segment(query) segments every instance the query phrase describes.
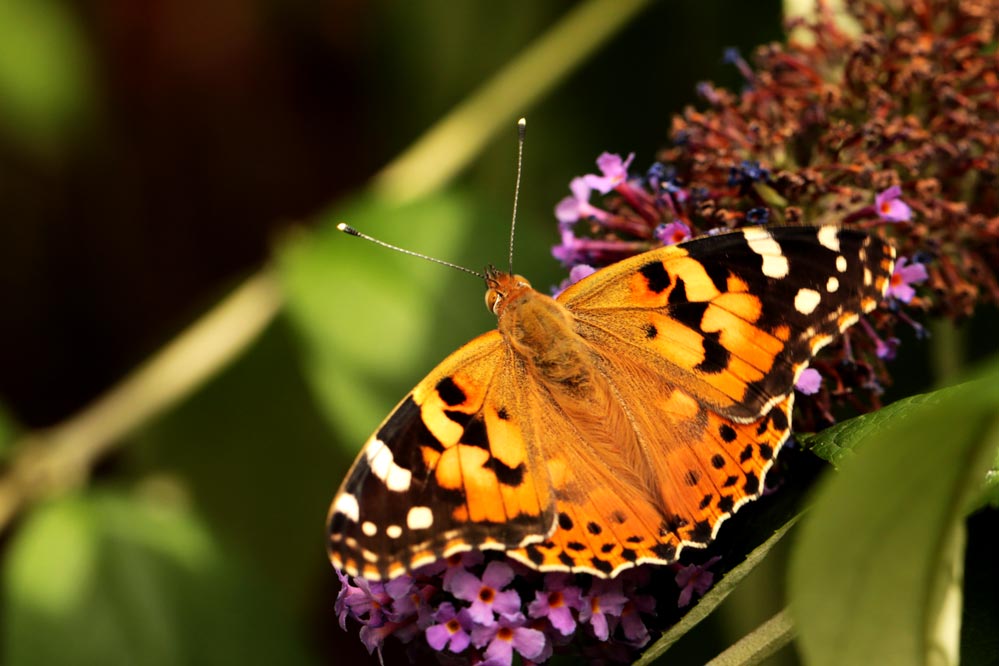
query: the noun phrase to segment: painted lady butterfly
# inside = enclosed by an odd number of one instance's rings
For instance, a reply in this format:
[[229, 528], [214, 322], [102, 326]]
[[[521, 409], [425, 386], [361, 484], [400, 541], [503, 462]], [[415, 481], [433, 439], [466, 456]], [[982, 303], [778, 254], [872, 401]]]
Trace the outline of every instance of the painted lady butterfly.
[[725, 519], [762, 492], [765, 475], [789, 434], [795, 381], [816, 351], [876, 306], [888, 286], [895, 258], [892, 247], [861, 231], [826, 227], [753, 227], [656, 249], [609, 266], [581, 280], [554, 299], [535, 291], [522, 277], [492, 270], [487, 273], [486, 305], [498, 316], [498, 329], [476, 338], [446, 359], [401, 402], [366, 444], [331, 505], [328, 524], [330, 558], [338, 569], [370, 579], [388, 579], [451, 554], [472, 549], [497, 549], [538, 570], [585, 572], [605, 578], [640, 563], [672, 564], [685, 546], [705, 546]]

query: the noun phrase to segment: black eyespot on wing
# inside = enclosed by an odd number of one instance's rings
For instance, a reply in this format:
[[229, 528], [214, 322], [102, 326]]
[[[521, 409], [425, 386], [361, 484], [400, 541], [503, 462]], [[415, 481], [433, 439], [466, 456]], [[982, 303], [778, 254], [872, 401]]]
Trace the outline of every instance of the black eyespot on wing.
[[671, 279], [662, 262], [658, 261], [654, 261], [643, 266], [638, 270], [645, 278], [649, 289], [653, 292], [659, 294], [669, 287], [671, 283]]
[[476, 417], [469, 420], [465, 426], [460, 441], [463, 444], [477, 447], [488, 450], [489, 448], [489, 441], [487, 432], [484, 421], [480, 418]]
[[592, 558], [592, 563], [594, 568], [601, 572], [605, 574], [609, 574], [613, 569], [611, 564], [603, 560], [596, 558]]
[[731, 353], [720, 342], [721, 331], [716, 331], [711, 333], [702, 333], [703, 339], [704, 358], [702, 362], [697, 365], [696, 369], [702, 372], [713, 374], [721, 373], [728, 367], [731, 356]]
[[709, 522], [705, 521], [698, 521], [688, 533], [687, 540], [698, 543], [707, 543], [711, 540], [712, 534], [712, 528]]
[[458, 387], [451, 377], [445, 377], [439, 381], [435, 388], [438, 394], [447, 405], [452, 407], [463, 404], [467, 398], [466, 394]]
[[525, 549], [527, 556], [536, 566], [540, 566], [544, 561], [544, 555], [537, 546], [532, 544], [527, 546]]
[[524, 463], [520, 463], [517, 467], [511, 467], [502, 462], [495, 457], [491, 457], [487, 462], [483, 464], [483, 467], [490, 470], [495, 474], [498, 481], [504, 485], [511, 487], [515, 487], [520, 486], [523, 482], [524, 474], [526, 469]]
[[782, 431], [788, 429], [788, 419], [784, 412], [780, 408], [775, 408], [769, 414], [774, 427], [777, 431]]
[[[685, 282], [682, 278], [678, 278], [675, 285], [668, 298], [668, 303], [672, 305], [687, 304], [688, 300], [686, 292]], [[698, 324], [700, 321], [700, 317], [698, 317]]]

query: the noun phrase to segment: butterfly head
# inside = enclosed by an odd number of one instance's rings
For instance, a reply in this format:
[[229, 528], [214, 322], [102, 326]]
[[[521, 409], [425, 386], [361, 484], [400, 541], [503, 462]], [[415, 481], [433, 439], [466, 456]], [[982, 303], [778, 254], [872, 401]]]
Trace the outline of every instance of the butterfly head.
[[528, 280], [522, 276], [500, 271], [491, 266], [486, 269], [486, 280], [487, 290], [485, 296], [486, 308], [499, 317], [502, 309], [514, 293], [532, 288]]

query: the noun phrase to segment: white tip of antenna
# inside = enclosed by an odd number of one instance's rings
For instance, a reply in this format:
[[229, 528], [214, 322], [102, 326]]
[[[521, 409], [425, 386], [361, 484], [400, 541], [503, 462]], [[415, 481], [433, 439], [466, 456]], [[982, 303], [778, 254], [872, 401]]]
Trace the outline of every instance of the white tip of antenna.
[[527, 126], [526, 125], [526, 118], [522, 117], [518, 120], [518, 126], [523, 127]]
[[343, 222], [336, 224], [337, 231], [338, 230], [345, 233], [351, 234], [355, 232], [355, 230], [347, 224]]

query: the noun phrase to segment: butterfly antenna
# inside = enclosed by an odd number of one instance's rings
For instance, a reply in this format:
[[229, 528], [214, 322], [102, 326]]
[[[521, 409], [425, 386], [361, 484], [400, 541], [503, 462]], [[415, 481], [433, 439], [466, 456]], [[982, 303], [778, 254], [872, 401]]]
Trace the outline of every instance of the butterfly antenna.
[[346, 224], [341, 222], [336, 227], [338, 230], [352, 236], [358, 237], [385, 248], [452, 268], [475, 276], [481, 279], [485, 279], [485, 275], [462, 266], [426, 255], [390, 244], [363, 233]]
[[513, 209], [511, 225], [509, 251], [509, 272], [513, 275], [513, 261], [515, 230], [519, 192], [521, 179], [523, 151], [525, 141], [526, 129], [526, 119], [522, 117], [518, 121], [518, 150], [516, 179], [513, 204]]

